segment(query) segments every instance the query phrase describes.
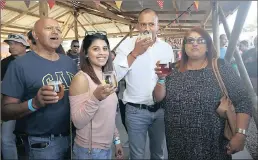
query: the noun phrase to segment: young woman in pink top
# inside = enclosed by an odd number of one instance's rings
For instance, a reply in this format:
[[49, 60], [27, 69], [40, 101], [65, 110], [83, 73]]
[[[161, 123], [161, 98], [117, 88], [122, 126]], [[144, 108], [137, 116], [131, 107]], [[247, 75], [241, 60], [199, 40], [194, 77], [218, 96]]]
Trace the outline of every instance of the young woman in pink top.
[[116, 157], [119, 159], [123, 158], [123, 154], [122, 145], [120, 144], [119, 135], [115, 125], [116, 111], [118, 100], [115, 92], [116, 88], [110, 86], [102, 83], [103, 72], [112, 69], [112, 59], [110, 53], [109, 43], [106, 35], [97, 31], [96, 33], [89, 34], [84, 38], [81, 51], [81, 70], [76, 74], [71, 83], [70, 90], [70, 97], [71, 115], [72, 121], [76, 128], [76, 134], [73, 149], [73, 159], [111, 159], [112, 155], [111, 146], [113, 141], [116, 147]]

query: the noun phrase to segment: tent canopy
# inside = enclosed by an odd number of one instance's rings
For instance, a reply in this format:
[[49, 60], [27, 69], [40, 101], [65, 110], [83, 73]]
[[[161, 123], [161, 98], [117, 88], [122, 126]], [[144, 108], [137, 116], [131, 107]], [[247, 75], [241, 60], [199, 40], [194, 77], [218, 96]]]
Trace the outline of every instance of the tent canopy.
[[[156, 0], [124, 0], [119, 10], [114, 1], [100, 1], [99, 5], [92, 1], [79, 1], [78, 6], [76, 8], [78, 16], [77, 19], [77, 29], [75, 29], [75, 17], [74, 15], [75, 9], [72, 1], [68, 1], [56, 0], [53, 8], [51, 10], [48, 6], [48, 17], [56, 18], [62, 27], [63, 37], [66, 40], [75, 39], [75, 33], [78, 29], [78, 38], [83, 38], [86, 31], [106, 31], [109, 37], [119, 37], [127, 35], [129, 32], [132, 35], [137, 34], [137, 30], [131, 30], [137, 22], [138, 13], [145, 8], [150, 8], [155, 10], [158, 14], [161, 29], [158, 36], [168, 36], [173, 37], [182, 36], [185, 31], [190, 28], [196, 26], [205, 26], [206, 30], [211, 31], [212, 22], [211, 21], [211, 5], [210, 1], [199, 1], [199, 6], [197, 11], [193, 4], [193, 1], [179, 0], [164, 0], [164, 5], [163, 9], [160, 8]], [[33, 28], [34, 23], [40, 18], [40, 3], [46, 3], [46, 1], [31, 1], [28, 9], [24, 1], [7, 1], [1, 15], [1, 38], [6, 38], [9, 33], [21, 33], [26, 34], [29, 30]], [[226, 16], [232, 14], [237, 8], [240, 2], [236, 1], [219, 1], [220, 5], [223, 9], [226, 15]], [[182, 16], [178, 18], [178, 21], [173, 21], [182, 14]]]

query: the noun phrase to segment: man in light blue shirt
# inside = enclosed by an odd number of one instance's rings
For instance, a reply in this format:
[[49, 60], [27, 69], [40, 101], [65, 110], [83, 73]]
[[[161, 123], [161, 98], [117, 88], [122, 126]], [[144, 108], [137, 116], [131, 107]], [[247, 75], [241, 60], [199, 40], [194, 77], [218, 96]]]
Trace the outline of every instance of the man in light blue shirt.
[[226, 54], [228, 42], [227, 36], [225, 34], [221, 34], [219, 37], [220, 41], [220, 54], [219, 55], [221, 56], [218, 56], [222, 59], [224, 59], [224, 58]]
[[226, 53], [228, 41], [227, 36], [225, 34], [221, 34], [220, 37], [220, 58], [223, 59], [224, 59]]

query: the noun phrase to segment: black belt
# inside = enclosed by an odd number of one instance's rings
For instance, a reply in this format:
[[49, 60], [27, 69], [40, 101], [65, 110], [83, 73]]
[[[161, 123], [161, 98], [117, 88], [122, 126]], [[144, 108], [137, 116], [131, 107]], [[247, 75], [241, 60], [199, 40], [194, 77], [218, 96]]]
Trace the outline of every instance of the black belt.
[[47, 137], [45, 138], [52, 137], [63, 137], [71, 135], [68, 133], [62, 133], [60, 134], [50, 134], [36, 135], [29, 135], [27, 136], [38, 137]]
[[35, 137], [40, 137], [44, 138], [53, 137], [62, 137], [69, 136], [70, 135], [69, 131], [68, 133], [53, 134], [49, 134], [37, 135], [31, 135], [23, 133], [14, 133], [17, 135], [15, 136], [26, 137], [30, 136]]
[[132, 103], [130, 102], [126, 103], [134, 107], [141, 109], [145, 109], [151, 112], [155, 112], [159, 109], [161, 108], [156, 105], [152, 105], [138, 104]]

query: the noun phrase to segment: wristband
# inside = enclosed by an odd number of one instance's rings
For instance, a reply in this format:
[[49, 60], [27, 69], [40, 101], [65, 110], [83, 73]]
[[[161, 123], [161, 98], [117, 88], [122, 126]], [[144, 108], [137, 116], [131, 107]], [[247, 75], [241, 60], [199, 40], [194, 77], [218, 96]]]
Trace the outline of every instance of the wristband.
[[165, 84], [165, 79], [159, 79], [158, 82], [159, 83], [161, 84]]
[[33, 112], [35, 112], [37, 109], [34, 108], [32, 104], [32, 99], [31, 99], [29, 100], [28, 101], [28, 109]]
[[116, 145], [121, 143], [121, 141], [119, 140], [115, 140], [114, 143]]
[[118, 137], [116, 137], [113, 143], [116, 145], [121, 143], [120, 138]]

